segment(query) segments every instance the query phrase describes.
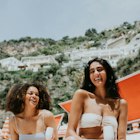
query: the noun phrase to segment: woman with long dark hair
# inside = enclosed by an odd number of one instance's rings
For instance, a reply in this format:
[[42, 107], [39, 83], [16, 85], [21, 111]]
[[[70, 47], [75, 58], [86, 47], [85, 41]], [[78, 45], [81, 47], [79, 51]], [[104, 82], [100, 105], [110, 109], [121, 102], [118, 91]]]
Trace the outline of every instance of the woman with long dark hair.
[[116, 82], [116, 77], [114, 73], [113, 69], [107, 61], [103, 59], [99, 58], [95, 58], [95, 59], [90, 60], [85, 67], [84, 76], [83, 82], [81, 88], [76, 91], [73, 97], [71, 109], [69, 117], [68, 127], [66, 135], [66, 140], [80, 140], [84, 139], [88, 140], [126, 140], [127, 117], [127, 102], [123, 99], [120, 96]]

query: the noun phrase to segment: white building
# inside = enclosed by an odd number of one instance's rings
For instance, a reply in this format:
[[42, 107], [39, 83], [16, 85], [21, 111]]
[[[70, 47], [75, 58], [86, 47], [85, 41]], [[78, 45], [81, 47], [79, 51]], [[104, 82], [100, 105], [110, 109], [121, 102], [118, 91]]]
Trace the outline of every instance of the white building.
[[103, 58], [109, 61], [112, 66], [115, 67], [117, 66], [117, 63], [120, 59], [128, 57], [133, 57], [137, 55], [138, 51], [140, 48], [140, 44], [136, 46], [134, 46], [128, 45], [124, 47], [115, 48], [105, 49], [85, 49], [76, 51], [72, 51], [68, 53], [65, 54], [68, 55], [73, 63], [78, 63], [79, 60], [79, 63], [84, 63], [89, 62], [87, 61], [93, 58], [98, 57]]
[[[140, 34], [137, 34], [131, 41], [130, 43], [126, 45], [123, 37], [117, 39], [111, 43], [111, 42], [105, 45], [112, 45], [109, 47], [105, 47], [101, 49], [96, 48], [84, 49], [76, 49], [69, 51], [65, 52], [64, 54], [70, 58], [69, 62], [63, 64], [63, 67], [74, 66], [76, 65], [77, 66], [81, 67], [91, 59], [96, 57], [100, 57], [105, 59], [108, 60], [111, 65], [111, 66], [116, 67], [117, 65], [117, 63], [120, 59], [128, 57], [132, 57], [131, 58], [137, 55], [138, 51], [140, 48]], [[38, 71], [39, 68], [48, 67], [48, 65], [53, 64], [58, 64], [58, 63], [55, 59], [56, 56], [60, 54], [56, 54], [54, 55], [40, 56], [26, 57], [22, 57], [20, 61], [13, 57], [11, 57], [4, 59], [0, 60], [0, 65], [8, 70], [18, 70], [24, 68], [24, 69], [26, 68], [27, 70]], [[119, 48], [118, 46], [119, 43]]]
[[7, 69], [9, 71], [15, 71], [20, 70], [20, 65], [22, 67], [23, 66], [24, 68], [25, 64], [13, 57], [7, 57], [9, 58], [1, 59], [0, 61], [1, 67]]
[[121, 36], [115, 39], [109, 39], [106, 44], [106, 47], [111, 48], [119, 47], [122, 46], [126, 45], [126, 40], [124, 36]]
[[56, 64], [57, 64], [57, 62], [53, 56], [51, 55], [44, 56], [40, 55], [42, 56], [28, 57], [23, 57], [21, 58], [21, 62], [27, 65], [28, 67], [25, 69], [29, 70], [38, 71], [39, 68], [43, 67], [43, 65]]

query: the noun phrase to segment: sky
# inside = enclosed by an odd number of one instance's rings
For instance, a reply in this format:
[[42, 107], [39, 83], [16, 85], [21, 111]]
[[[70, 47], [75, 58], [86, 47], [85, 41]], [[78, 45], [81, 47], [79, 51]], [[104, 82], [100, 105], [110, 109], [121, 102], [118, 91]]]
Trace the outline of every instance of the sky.
[[56, 40], [62, 39], [65, 36], [73, 37], [84, 36], [87, 29], [95, 28], [99, 32], [106, 29], [111, 29], [118, 26], [122, 25], [126, 21], [132, 24], [136, 21], [140, 21], [140, 0], [0, 0], [0, 41], [8, 40], [13, 39], [20, 39], [21, 37], [25, 37], [29, 36], [33, 38], [35, 37], [40, 38], [50, 38]]

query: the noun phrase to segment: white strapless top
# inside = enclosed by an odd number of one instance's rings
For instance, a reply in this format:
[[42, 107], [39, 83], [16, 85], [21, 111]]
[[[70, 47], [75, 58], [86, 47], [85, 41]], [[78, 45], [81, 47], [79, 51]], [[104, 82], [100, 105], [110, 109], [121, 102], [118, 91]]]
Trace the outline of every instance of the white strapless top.
[[82, 114], [80, 122], [80, 128], [85, 128], [92, 127], [101, 126], [102, 120], [102, 116], [101, 116], [97, 114], [89, 113], [86, 113]]
[[118, 123], [116, 117], [112, 116], [102, 116], [97, 114], [91, 113], [85, 113], [83, 114], [82, 114], [79, 125], [80, 128], [87, 128], [99, 126], [112, 126], [115, 134], [115, 138], [117, 137], [117, 133]]
[[31, 134], [19, 134], [19, 140], [45, 140], [45, 132], [39, 132], [41, 133]]

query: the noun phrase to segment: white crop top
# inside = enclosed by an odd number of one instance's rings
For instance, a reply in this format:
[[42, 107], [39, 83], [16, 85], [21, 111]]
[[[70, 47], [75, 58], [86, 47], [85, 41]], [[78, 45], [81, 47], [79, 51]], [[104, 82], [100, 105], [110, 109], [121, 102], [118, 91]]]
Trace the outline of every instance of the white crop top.
[[45, 140], [45, 132], [39, 132], [41, 133], [31, 134], [19, 134], [19, 140]]
[[83, 114], [82, 115], [80, 121], [79, 127], [82, 128], [87, 128], [99, 126], [112, 126], [114, 131], [115, 137], [116, 139], [117, 135], [117, 130], [118, 126], [117, 119], [113, 116], [102, 116], [97, 114], [91, 113], [85, 113]]
[[92, 127], [101, 126], [102, 120], [102, 116], [101, 116], [97, 114], [89, 113], [86, 113], [82, 114], [80, 121], [80, 128], [85, 128]]
[[43, 117], [43, 121], [42, 119], [44, 126], [43, 125], [44, 128], [44, 132], [40, 132], [33, 134], [22, 134], [21, 130], [19, 129], [17, 121], [16, 122], [16, 117], [14, 116], [15, 123], [17, 131], [19, 134], [19, 140], [45, 140], [45, 129], [46, 129], [44, 121], [44, 115]]

